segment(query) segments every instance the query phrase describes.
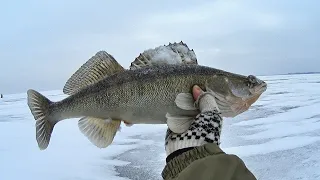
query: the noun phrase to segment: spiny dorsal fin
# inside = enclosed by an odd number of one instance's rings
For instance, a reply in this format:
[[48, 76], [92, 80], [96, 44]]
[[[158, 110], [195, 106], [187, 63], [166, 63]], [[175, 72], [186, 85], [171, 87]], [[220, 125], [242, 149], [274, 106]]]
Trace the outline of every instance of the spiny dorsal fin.
[[105, 77], [108, 76], [115, 74], [119, 72], [125, 71], [125, 69], [115, 60], [113, 56], [104, 51], [99, 51], [77, 70], [68, 80], [63, 89], [64, 93], [69, 95], [73, 94], [77, 92], [82, 88], [95, 83], [99, 81]]
[[169, 45], [167, 45], [159, 46], [153, 49], [150, 49], [146, 50], [142, 53], [132, 62], [130, 66], [130, 70], [141, 68], [147, 66], [151, 66], [154, 64], [163, 64], [161, 63], [168, 64], [198, 64], [196, 56], [193, 50], [194, 49], [190, 50], [186, 44], [181, 41], [180, 43], [169, 43]]

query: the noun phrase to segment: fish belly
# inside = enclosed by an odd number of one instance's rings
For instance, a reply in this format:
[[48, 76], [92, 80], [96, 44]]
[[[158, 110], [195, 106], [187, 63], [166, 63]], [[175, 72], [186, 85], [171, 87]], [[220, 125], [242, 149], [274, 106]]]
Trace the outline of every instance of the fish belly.
[[142, 108], [128, 108], [125, 110], [119, 111], [113, 115], [111, 115], [112, 120], [113, 119], [120, 119], [133, 124], [166, 124], [166, 114], [168, 113], [173, 116], [182, 116], [195, 117], [198, 113], [198, 111], [189, 111], [183, 110], [177, 107], [173, 104], [174, 105], [160, 106], [156, 107], [158, 108], [152, 108], [148, 107]]

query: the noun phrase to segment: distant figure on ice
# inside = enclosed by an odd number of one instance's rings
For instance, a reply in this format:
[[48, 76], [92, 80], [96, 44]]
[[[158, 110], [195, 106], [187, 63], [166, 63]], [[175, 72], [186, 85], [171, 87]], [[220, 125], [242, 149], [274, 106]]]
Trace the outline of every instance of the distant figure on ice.
[[1, 94], [0, 98], [3, 98], [3, 94]]

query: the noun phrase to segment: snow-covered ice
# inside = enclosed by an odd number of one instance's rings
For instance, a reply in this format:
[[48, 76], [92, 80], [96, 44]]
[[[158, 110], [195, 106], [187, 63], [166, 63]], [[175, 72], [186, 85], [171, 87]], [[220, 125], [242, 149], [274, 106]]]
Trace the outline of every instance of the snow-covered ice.
[[[20, 94], [5, 95], [0, 101], [0, 180], [14, 180], [18, 179], [33, 180], [44, 179], [51, 180], [88, 180], [98, 180], [102, 179], [115, 180], [140, 179], [161, 179], [161, 172], [165, 162], [165, 157], [163, 145], [166, 125], [135, 125], [131, 127], [122, 126], [121, 131], [117, 133], [114, 143], [106, 149], [100, 149], [91, 144], [78, 130], [76, 118], [60, 122], [55, 127], [50, 144], [46, 150], [42, 151], [38, 149], [35, 137], [35, 122], [26, 104], [26, 93]], [[241, 157], [259, 180], [293, 180], [297, 179], [314, 180], [320, 179], [320, 74], [312, 75], [293, 75], [261, 76], [260, 78], [267, 81], [268, 89], [250, 110], [233, 119], [225, 119], [222, 132], [221, 147], [225, 152], [235, 154]], [[48, 91], [43, 93], [52, 100], [58, 100], [66, 96], [60, 91]]]

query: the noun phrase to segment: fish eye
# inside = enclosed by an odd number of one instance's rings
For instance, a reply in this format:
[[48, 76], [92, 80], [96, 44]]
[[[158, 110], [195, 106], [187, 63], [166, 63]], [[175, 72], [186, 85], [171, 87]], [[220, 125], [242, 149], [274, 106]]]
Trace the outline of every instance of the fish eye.
[[247, 78], [249, 82], [249, 83], [254, 84], [258, 83], [257, 82], [257, 78], [255, 76], [251, 75], [250, 74]]

